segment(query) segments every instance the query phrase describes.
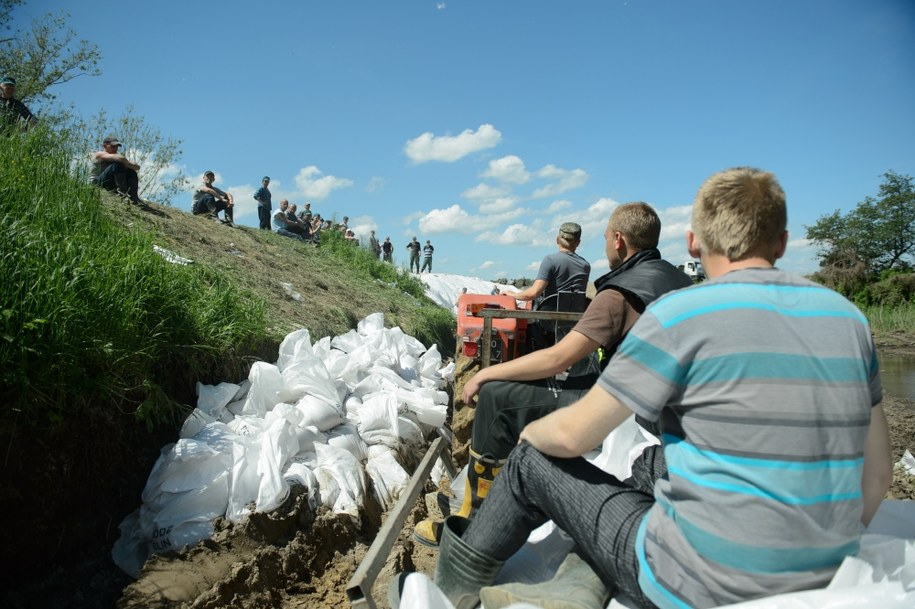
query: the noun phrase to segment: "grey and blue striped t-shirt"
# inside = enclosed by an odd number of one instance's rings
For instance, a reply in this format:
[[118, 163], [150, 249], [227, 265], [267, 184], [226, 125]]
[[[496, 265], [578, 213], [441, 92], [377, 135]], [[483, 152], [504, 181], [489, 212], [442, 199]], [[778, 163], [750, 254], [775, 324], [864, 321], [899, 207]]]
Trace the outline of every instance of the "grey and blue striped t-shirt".
[[641, 417], [660, 421], [668, 474], [655, 487], [656, 502], [642, 523], [638, 544], [641, 588], [660, 607], [712, 607], [758, 597], [826, 585], [845, 556], [856, 553], [861, 533], [863, 452], [872, 408], [882, 397], [876, 355], [866, 318], [844, 297], [821, 286], [775, 269], [746, 269], [671, 294], [652, 304], [632, 329], [598, 383]]

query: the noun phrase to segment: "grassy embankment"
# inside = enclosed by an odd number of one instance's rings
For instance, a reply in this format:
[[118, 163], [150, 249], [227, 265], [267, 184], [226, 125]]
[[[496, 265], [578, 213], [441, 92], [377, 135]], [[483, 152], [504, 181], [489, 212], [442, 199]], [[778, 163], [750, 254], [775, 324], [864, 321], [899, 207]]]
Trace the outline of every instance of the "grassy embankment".
[[[66, 146], [52, 134], [37, 130], [25, 136], [0, 140], [0, 277], [0, 371], [2, 375], [0, 433], [4, 457], [0, 486], [9, 531], [3, 569], [12, 574], [38, 573], [62, 558], [114, 541], [118, 521], [138, 504], [140, 491], [161, 445], [174, 439], [175, 430], [194, 403], [194, 383], [241, 382], [254, 359], [275, 360], [279, 340], [292, 329], [307, 327], [315, 340], [323, 335], [344, 333], [370, 312], [383, 311], [386, 321], [449, 355], [453, 349], [452, 315], [424, 298], [422, 284], [350, 243], [328, 236], [318, 250], [262, 230], [233, 228], [157, 204], [144, 211], [86, 184], [86, 176], [74, 175]], [[195, 261], [192, 265], [170, 264], [154, 251], [154, 243]]]

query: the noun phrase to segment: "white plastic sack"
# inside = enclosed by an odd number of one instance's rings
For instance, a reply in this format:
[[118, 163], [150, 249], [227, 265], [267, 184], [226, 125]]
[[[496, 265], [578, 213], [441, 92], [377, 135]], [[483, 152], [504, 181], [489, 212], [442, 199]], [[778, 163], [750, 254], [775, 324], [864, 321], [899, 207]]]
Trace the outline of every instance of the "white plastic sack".
[[262, 417], [280, 401], [279, 394], [284, 388], [283, 376], [276, 366], [263, 362], [255, 362], [250, 369], [248, 380], [252, 383], [240, 414]]
[[364, 472], [362, 466], [350, 452], [329, 445], [317, 444], [315, 446], [318, 462], [314, 472], [319, 484], [322, 504], [328, 507], [336, 513], [345, 513], [358, 517], [358, 510], [364, 504], [365, 491]]
[[234, 400], [241, 389], [240, 385], [224, 382], [215, 386], [203, 384], [199, 382], [196, 385], [196, 392], [198, 397], [197, 408], [217, 420], [221, 419], [224, 410], [227, 405]]
[[326, 443], [332, 446], [346, 450], [352, 454], [358, 461], [362, 462], [366, 460], [368, 447], [365, 442], [360, 436], [355, 426], [345, 423], [330, 430], [326, 436]]
[[410, 477], [397, 460], [393, 450], [385, 446], [371, 446], [368, 451], [368, 459], [366, 465], [366, 472], [372, 480], [376, 497], [385, 510], [391, 508], [401, 495], [409, 483]]
[[328, 400], [311, 395], [305, 395], [294, 405], [303, 415], [300, 425], [305, 426], [312, 426], [321, 431], [327, 431], [339, 425], [344, 422], [345, 418], [342, 407], [328, 401]]

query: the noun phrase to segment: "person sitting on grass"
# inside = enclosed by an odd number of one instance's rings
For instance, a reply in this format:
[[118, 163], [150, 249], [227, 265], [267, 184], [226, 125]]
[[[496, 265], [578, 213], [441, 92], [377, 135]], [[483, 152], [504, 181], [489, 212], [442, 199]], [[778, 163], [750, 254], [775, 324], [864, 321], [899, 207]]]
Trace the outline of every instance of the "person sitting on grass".
[[311, 236], [310, 226], [308, 225], [296, 214], [297, 208], [297, 204], [289, 204], [286, 213], [287, 224], [286, 229], [298, 235], [304, 240], [306, 241], [310, 240]]
[[206, 215], [214, 219], [218, 219], [218, 211], [224, 211], [224, 223], [233, 227], [233, 215], [234, 199], [232, 195], [214, 186], [215, 176], [214, 171], [206, 171], [203, 175], [203, 184], [194, 192], [192, 211], [194, 215]]
[[[446, 520], [435, 572], [436, 583], [458, 608], [474, 606], [480, 596], [488, 608], [525, 599], [529, 586], [514, 585], [509, 596], [492, 601], [490, 586], [504, 562], [524, 545], [532, 530], [551, 519], [573, 539], [582, 561], [559, 577], [594, 570], [608, 593], [623, 592], [639, 607], [706, 608], [826, 586], [846, 557], [858, 553], [863, 529], [875, 514], [892, 480], [892, 465], [877, 357], [867, 319], [852, 303], [832, 290], [774, 267], [788, 243], [785, 195], [772, 173], [740, 167], [711, 175], [696, 194], [687, 251], [703, 263], [709, 281], [669, 294], [650, 305], [634, 325], [594, 387], [580, 401], [527, 425], [476, 517], [471, 521], [454, 515]], [[619, 480], [581, 458], [633, 413], [659, 424], [666, 467], [639, 484]], [[581, 585], [556, 581], [537, 590], [541, 606], [547, 593], [568, 600]]]
[[140, 166], [130, 160], [118, 151], [123, 144], [114, 136], [110, 135], [103, 139], [103, 149], [94, 153], [92, 158], [93, 162], [92, 182], [109, 191], [115, 192], [135, 204], [140, 204], [141, 200], [138, 193], [139, 183], [138, 173]]
[[282, 199], [280, 203], [280, 207], [273, 215], [273, 224], [274, 232], [280, 235], [302, 241], [305, 241], [302, 236], [290, 230], [290, 223], [288, 216], [289, 203], [287, 199]]

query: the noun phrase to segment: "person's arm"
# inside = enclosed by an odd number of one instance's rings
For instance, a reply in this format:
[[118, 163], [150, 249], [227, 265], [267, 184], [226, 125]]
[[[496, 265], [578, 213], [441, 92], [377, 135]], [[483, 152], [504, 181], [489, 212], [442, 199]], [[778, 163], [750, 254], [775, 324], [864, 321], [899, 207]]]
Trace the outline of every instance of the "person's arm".
[[526, 441], [541, 452], [555, 457], [566, 458], [578, 457], [600, 445], [609, 433], [633, 413], [615, 397], [596, 384], [582, 399], [567, 407], [558, 409], [546, 416], [527, 425], [520, 434], [519, 441]]
[[99, 160], [103, 160], [111, 162], [116, 162], [135, 171], [139, 171], [140, 166], [129, 161], [124, 155], [118, 154], [108, 153], [104, 151], [99, 151], [94, 154], [95, 159]]
[[865, 526], [869, 524], [884, 498], [893, 478], [893, 469], [888, 429], [885, 414], [881, 405], [877, 405], [871, 409], [871, 420], [866, 439], [862, 477], [862, 489], [864, 508], [862, 516], [862, 521]]
[[481, 369], [465, 384], [462, 396], [465, 403], [470, 405], [484, 383], [495, 380], [522, 381], [543, 379], [562, 372], [579, 360], [597, 349], [600, 345], [583, 334], [573, 329], [557, 343], [550, 347], [532, 352], [519, 358]]
[[515, 297], [517, 300], [528, 301], [532, 300], [541, 295], [549, 283], [543, 279], [538, 279], [533, 282], [533, 284], [524, 290], [516, 294]]

